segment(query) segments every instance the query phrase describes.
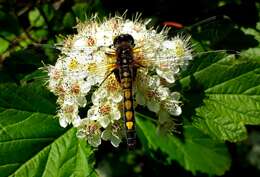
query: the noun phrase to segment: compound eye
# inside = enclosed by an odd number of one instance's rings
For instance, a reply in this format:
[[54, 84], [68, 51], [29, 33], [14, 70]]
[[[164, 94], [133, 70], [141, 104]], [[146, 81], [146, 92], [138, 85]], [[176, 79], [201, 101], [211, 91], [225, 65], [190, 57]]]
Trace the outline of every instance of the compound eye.
[[127, 43], [131, 45], [133, 47], [135, 46], [134, 42], [134, 38], [129, 34], [122, 34], [118, 35], [115, 39], [114, 38], [113, 45], [116, 47], [123, 43]]
[[134, 43], [134, 39], [131, 35], [127, 34], [125, 36], [127, 42], [132, 46], [136, 45]]

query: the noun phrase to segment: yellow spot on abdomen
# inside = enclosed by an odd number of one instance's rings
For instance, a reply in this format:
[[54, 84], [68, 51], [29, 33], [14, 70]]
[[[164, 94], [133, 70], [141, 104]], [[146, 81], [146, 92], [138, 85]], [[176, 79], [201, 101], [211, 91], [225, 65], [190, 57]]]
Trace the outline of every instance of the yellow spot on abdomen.
[[128, 72], [123, 72], [123, 76], [126, 77], [127, 77], [131, 74]]
[[131, 109], [132, 105], [132, 102], [130, 100], [126, 100], [124, 104], [125, 104], [125, 108], [128, 110]]
[[126, 122], [126, 126], [128, 130], [131, 130], [133, 127], [133, 122], [131, 120], [130, 122]]
[[126, 89], [128, 90], [124, 90], [124, 95], [125, 99], [129, 99], [131, 96], [131, 94], [130, 89]]
[[131, 84], [131, 79], [129, 78], [124, 78], [121, 80], [123, 88], [130, 88]]
[[126, 110], [125, 115], [127, 121], [131, 121], [133, 118], [133, 112], [131, 111], [127, 111]]

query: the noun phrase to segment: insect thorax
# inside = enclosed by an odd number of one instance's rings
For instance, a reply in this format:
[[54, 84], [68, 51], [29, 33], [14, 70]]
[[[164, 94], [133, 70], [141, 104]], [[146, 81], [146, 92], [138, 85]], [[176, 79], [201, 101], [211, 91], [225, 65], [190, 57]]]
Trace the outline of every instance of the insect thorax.
[[119, 67], [124, 65], [128, 65], [132, 64], [133, 60], [133, 48], [135, 44], [134, 45], [134, 40], [132, 36], [128, 34], [119, 34], [114, 40], [113, 44], [116, 49], [117, 63], [119, 66]]

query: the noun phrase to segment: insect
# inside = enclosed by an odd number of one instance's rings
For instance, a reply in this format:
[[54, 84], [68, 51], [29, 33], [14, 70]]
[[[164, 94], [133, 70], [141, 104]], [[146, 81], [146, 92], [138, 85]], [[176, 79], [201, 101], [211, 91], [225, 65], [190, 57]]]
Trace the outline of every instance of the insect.
[[132, 89], [132, 85], [135, 78], [137, 66], [137, 62], [136, 64], [134, 64], [133, 51], [134, 44], [134, 40], [132, 36], [128, 34], [121, 34], [115, 38], [113, 44], [116, 49], [116, 60], [117, 66], [113, 71], [115, 75], [117, 80], [121, 85], [123, 92], [123, 104], [123, 108], [124, 125], [126, 129], [127, 143], [128, 147], [131, 148], [135, 146], [136, 142], [135, 128], [134, 121], [134, 115]]
[[[77, 34], [68, 37], [60, 48], [61, 53], [55, 65], [47, 67], [48, 75], [48, 87], [54, 94], [58, 96], [57, 102], [59, 106], [57, 115], [61, 126], [64, 127], [71, 124], [78, 129], [77, 136], [86, 140], [92, 146], [97, 147], [101, 144], [102, 140], [110, 141], [113, 146], [118, 147], [125, 137], [129, 149], [133, 149], [136, 145], [135, 118], [135, 105], [145, 106], [151, 111], [157, 114], [158, 120], [168, 127], [172, 122], [172, 116], [179, 116], [182, 112], [181, 108], [180, 93], [173, 91], [169, 88], [176, 80], [181, 69], [186, 66], [193, 57], [189, 37], [178, 35], [172, 38], [168, 38], [168, 30], [164, 29], [158, 32], [153, 28], [147, 28], [148, 20], [140, 20], [140, 17], [130, 20], [120, 16], [114, 16], [100, 22], [95, 16], [88, 21], [77, 25]], [[86, 115], [80, 115], [80, 108], [88, 109]], [[91, 101], [86, 99], [86, 95], [91, 95]]]

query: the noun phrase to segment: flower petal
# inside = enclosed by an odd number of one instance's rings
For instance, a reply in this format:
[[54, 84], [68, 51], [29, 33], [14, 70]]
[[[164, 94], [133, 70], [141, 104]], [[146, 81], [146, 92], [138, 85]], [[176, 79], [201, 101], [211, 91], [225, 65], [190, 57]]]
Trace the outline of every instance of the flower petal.
[[118, 147], [121, 142], [121, 139], [117, 136], [111, 136], [111, 143], [114, 147]]
[[98, 111], [98, 107], [94, 105], [88, 110], [87, 117], [91, 120], [97, 120], [99, 117]]
[[94, 147], [98, 147], [101, 143], [101, 139], [100, 134], [96, 134], [88, 138], [88, 143]]
[[180, 98], [181, 96], [179, 92], [172, 92], [170, 95], [170, 96], [172, 99], [177, 101], [181, 99]]
[[174, 116], [179, 116], [182, 112], [182, 110], [180, 106], [176, 104], [171, 107], [167, 107], [169, 108], [167, 109], [170, 114]]
[[84, 97], [86, 96], [79, 96], [77, 97], [77, 101], [79, 105], [79, 106], [84, 107], [86, 106], [87, 102], [86, 98]]
[[109, 125], [110, 121], [109, 117], [107, 116], [102, 116], [104, 117], [100, 117], [98, 120], [98, 121], [103, 128], [105, 128]]
[[76, 127], [80, 126], [81, 122], [81, 120], [80, 116], [77, 116], [72, 122], [73, 126]]
[[118, 109], [114, 109], [113, 111], [112, 109], [111, 118], [114, 120], [119, 120], [121, 117], [121, 113]]
[[158, 102], [154, 101], [148, 101], [147, 104], [148, 109], [153, 112], [157, 113], [160, 109], [160, 104]]
[[81, 91], [83, 94], [87, 94], [89, 92], [91, 88], [91, 84], [88, 82], [83, 82], [81, 85]]
[[110, 98], [111, 98], [113, 102], [118, 103], [120, 103], [123, 99], [123, 97], [120, 91], [118, 91], [117, 94], [112, 95]]
[[173, 71], [169, 70], [161, 70], [158, 68], [157, 67], [156, 71], [159, 76], [163, 78], [169, 83], [174, 83], [175, 81], [174, 73], [175, 74]]
[[63, 117], [59, 119], [59, 123], [61, 127], [66, 128], [68, 126], [68, 122], [66, 118], [64, 117]]
[[85, 132], [81, 129], [77, 131], [76, 135], [77, 137], [82, 139], [86, 137], [86, 136]]
[[169, 88], [161, 86], [159, 86], [156, 91], [160, 99], [161, 100], [165, 100], [169, 95], [169, 91], [170, 93]]
[[111, 139], [109, 138], [113, 135], [112, 134], [110, 129], [106, 129], [102, 132], [101, 137], [102, 139], [106, 141], [109, 140]]
[[139, 91], [137, 91], [136, 96], [136, 100], [139, 105], [143, 105], [144, 106], [146, 102], [145, 98], [143, 94], [144, 93], [142, 93]]

